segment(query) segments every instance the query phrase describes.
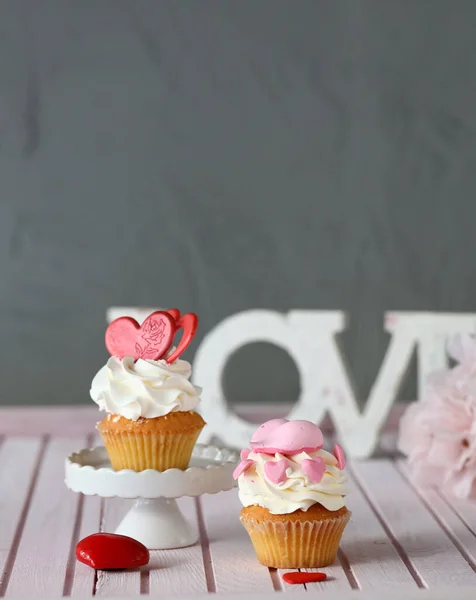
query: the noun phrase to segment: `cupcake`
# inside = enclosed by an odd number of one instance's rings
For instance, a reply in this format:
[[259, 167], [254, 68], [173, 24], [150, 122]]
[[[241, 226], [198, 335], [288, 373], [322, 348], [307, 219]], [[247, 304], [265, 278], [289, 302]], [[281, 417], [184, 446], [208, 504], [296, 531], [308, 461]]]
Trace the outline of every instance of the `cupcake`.
[[[158, 311], [149, 316], [140, 327], [135, 320], [125, 317], [112, 321], [106, 333], [106, 345], [112, 356], [93, 379], [90, 394], [101, 410], [109, 413], [97, 426], [114, 470], [129, 469], [136, 471], [151, 469], [162, 471], [172, 468], [186, 469], [198, 437], [205, 424], [204, 420], [195, 410], [199, 402], [201, 390], [190, 382], [191, 364], [178, 358], [188, 345], [196, 331], [197, 317], [191, 313], [181, 316], [175, 308], [168, 311]], [[183, 328], [184, 332], [177, 348], [170, 347], [176, 332]]]
[[258, 560], [267, 567], [286, 569], [325, 567], [334, 562], [342, 534], [351, 514], [345, 506], [344, 500], [346, 493], [345, 459], [342, 449], [336, 444], [333, 455], [322, 449], [323, 437], [319, 428], [310, 421], [275, 419], [262, 424], [251, 438], [251, 449], [244, 449], [241, 453], [242, 460], [235, 471], [234, 476], [238, 481], [240, 500], [243, 506], [240, 518], [252, 541]]

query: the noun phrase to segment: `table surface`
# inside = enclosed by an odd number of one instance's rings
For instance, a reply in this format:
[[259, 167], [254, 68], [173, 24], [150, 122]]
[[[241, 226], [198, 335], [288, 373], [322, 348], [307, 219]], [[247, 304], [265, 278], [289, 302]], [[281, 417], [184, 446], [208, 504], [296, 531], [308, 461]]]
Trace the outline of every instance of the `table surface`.
[[[120, 572], [97, 572], [77, 562], [74, 555], [75, 544], [82, 538], [96, 531], [113, 531], [132, 501], [86, 497], [70, 492], [64, 485], [64, 460], [72, 452], [94, 443], [94, 426], [98, 412], [84, 409], [0, 409], [0, 596], [15, 597], [59, 598], [65, 596], [88, 598], [92, 595], [119, 597], [143, 595], [194, 597], [214, 592], [244, 594], [248, 600], [273, 596], [275, 591], [304, 591], [303, 586], [288, 586], [281, 579], [282, 572], [259, 566], [248, 537], [238, 519], [240, 505], [236, 490], [194, 499], [185, 498], [178, 500], [182, 510], [200, 531], [200, 542], [191, 548], [168, 551], [152, 551], [149, 565], [139, 570]], [[306, 592], [324, 598], [356, 598], [380, 598], [379, 591], [384, 588], [389, 599], [393, 590], [406, 598], [445, 598], [450, 588], [452, 600], [474, 597], [476, 582], [476, 504], [452, 499], [435, 490], [417, 490], [408, 482], [404, 462], [389, 458], [353, 462], [349, 467], [350, 492], [347, 503], [353, 515], [344, 535], [336, 564], [323, 570], [328, 574], [327, 582], [308, 584]]]

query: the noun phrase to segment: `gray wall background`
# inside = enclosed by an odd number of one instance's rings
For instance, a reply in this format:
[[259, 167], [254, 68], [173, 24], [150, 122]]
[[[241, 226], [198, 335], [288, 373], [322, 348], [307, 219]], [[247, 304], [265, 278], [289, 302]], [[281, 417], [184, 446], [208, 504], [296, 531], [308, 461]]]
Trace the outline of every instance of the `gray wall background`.
[[[89, 381], [106, 359], [103, 339], [107, 305], [163, 305], [196, 311], [201, 317], [200, 336], [231, 313], [250, 308], [295, 309], [339, 308], [349, 312], [352, 326], [342, 339], [362, 398], [373, 382], [388, 341], [383, 332], [383, 312], [388, 309], [475, 311], [474, 258], [476, 254], [476, 2], [470, 0], [98, 0], [0, 0], [0, 276], [1, 404], [89, 402]], [[234, 400], [268, 401], [295, 399], [299, 387], [294, 366], [283, 352], [260, 345], [241, 351], [227, 368], [226, 386]]]

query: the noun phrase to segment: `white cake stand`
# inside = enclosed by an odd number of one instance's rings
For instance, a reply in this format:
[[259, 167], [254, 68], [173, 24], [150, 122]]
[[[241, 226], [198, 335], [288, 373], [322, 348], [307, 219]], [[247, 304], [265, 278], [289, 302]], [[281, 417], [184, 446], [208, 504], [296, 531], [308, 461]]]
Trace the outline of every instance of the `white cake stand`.
[[213, 494], [236, 487], [232, 475], [240, 456], [231, 450], [196, 444], [188, 470], [170, 469], [163, 472], [152, 470], [137, 472], [130, 470], [113, 471], [105, 448], [84, 449], [67, 457], [65, 483], [70, 490], [87, 495], [97, 495], [104, 498], [118, 497], [137, 500], [117, 528], [116, 533], [129, 536], [141, 542], [149, 549], [168, 549], [185, 547], [195, 544], [198, 539], [198, 533], [183, 516], [175, 499], [184, 496], [197, 496], [208, 493]]

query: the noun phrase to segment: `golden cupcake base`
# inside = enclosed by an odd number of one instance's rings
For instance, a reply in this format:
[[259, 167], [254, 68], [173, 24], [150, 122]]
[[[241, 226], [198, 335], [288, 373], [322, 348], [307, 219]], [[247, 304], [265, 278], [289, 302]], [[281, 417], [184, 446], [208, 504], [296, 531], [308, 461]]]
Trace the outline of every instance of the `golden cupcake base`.
[[194, 447], [205, 422], [199, 414], [193, 411], [186, 412], [173, 412], [161, 417], [150, 419], [139, 418], [136, 422], [117, 415], [109, 415], [98, 424], [99, 431], [114, 470], [131, 469], [135, 471], [142, 471], [148, 469], [163, 471], [172, 468], [187, 469]]
[[284, 569], [307, 568], [318, 568], [328, 566], [334, 562], [344, 529], [350, 518], [351, 514], [345, 507], [335, 511], [329, 511], [317, 503], [305, 512], [300, 510], [284, 515], [273, 515], [267, 509], [257, 506], [251, 506], [242, 509], [240, 519], [251, 539], [259, 562], [268, 567]]

